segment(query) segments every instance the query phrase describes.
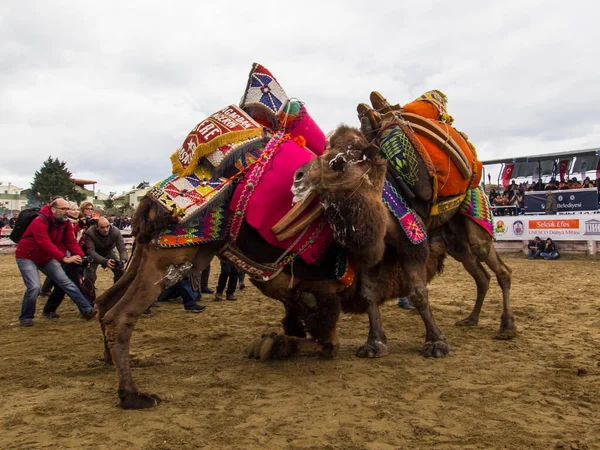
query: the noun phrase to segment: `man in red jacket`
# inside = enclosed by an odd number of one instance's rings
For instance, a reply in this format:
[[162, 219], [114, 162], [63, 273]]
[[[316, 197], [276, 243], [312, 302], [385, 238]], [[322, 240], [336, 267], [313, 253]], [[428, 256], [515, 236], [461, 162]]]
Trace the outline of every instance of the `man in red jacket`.
[[69, 209], [69, 203], [62, 198], [56, 198], [52, 203], [41, 208], [40, 213], [46, 217], [37, 216], [29, 225], [18, 244], [15, 255], [17, 263], [27, 289], [23, 298], [21, 314], [19, 318], [21, 326], [33, 326], [33, 319], [36, 307], [36, 302], [41, 286], [38, 269], [54, 281], [55, 285], [59, 287], [71, 297], [78, 307], [84, 319], [89, 320], [96, 316], [96, 311], [90, 304], [75, 284], [69, 279], [60, 265], [61, 261], [66, 264], [80, 264], [83, 253], [76, 241], [67, 213]]

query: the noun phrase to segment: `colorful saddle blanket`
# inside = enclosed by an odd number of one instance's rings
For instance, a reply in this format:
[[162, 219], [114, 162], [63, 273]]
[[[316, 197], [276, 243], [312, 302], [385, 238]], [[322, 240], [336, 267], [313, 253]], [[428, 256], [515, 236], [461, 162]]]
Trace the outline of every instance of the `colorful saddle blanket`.
[[488, 197], [482, 187], [479, 186], [475, 188], [469, 189], [459, 209], [460, 213], [468, 217], [483, 228], [494, 238], [494, 231], [492, 209]]
[[[305, 163], [315, 158], [315, 154], [291, 139], [289, 134], [280, 131], [270, 141], [261, 157], [262, 161], [247, 172], [243, 180], [236, 189], [229, 207], [232, 215], [229, 239], [234, 242], [244, 220], [259, 232], [262, 238], [275, 247], [287, 250], [292, 254], [300, 256], [306, 263], [314, 263], [321, 257], [332, 240], [332, 233], [324, 217], [317, 219], [307, 229], [288, 239], [280, 242], [271, 230], [276, 223], [291, 209], [293, 197], [291, 190], [294, 172]], [[323, 145], [326, 137], [321, 133]]]

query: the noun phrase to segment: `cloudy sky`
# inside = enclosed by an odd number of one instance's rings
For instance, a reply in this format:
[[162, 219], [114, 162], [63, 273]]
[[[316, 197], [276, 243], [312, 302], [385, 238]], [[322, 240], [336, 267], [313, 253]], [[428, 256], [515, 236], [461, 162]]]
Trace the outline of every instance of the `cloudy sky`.
[[50, 155], [65, 161], [75, 177], [97, 180], [101, 191], [122, 191], [144, 180], [154, 183], [170, 174], [169, 156], [198, 122], [222, 107], [239, 102], [252, 62], [260, 62], [272, 71], [288, 94], [303, 100], [314, 119], [326, 132], [341, 123], [357, 125], [356, 104], [367, 101], [371, 90], [378, 90], [394, 103], [407, 103], [430, 88], [445, 91], [456, 127], [468, 133], [483, 159], [600, 146], [600, 7], [593, 1], [436, 1], [234, 1], [53, 1], [3, 0], [0, 4], [0, 181], [28, 188], [34, 173]]

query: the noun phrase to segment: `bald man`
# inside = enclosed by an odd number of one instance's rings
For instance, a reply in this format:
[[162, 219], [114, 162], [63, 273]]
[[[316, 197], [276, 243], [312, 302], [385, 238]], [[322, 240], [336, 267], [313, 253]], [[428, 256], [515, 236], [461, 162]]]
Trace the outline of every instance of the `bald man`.
[[42, 271], [46, 276], [52, 279], [55, 285], [59, 287], [71, 297], [78, 307], [83, 318], [90, 320], [96, 315], [96, 311], [90, 304], [73, 281], [69, 279], [61, 266], [61, 262], [65, 264], [80, 264], [83, 253], [75, 239], [72, 226], [68, 219], [69, 203], [60, 197], [53, 200], [51, 204], [43, 206], [40, 210], [38, 216], [29, 224], [17, 246], [15, 254], [17, 264], [26, 286], [26, 291], [23, 298], [20, 320], [20, 325], [26, 327], [32, 326], [36, 307], [36, 301], [41, 288], [41, 284], [38, 270]]
[[[106, 217], [102, 216], [98, 220], [97, 224], [90, 227], [85, 234], [85, 239], [87, 256], [92, 260], [91, 264], [86, 269], [85, 276], [94, 286], [97, 277], [96, 273], [98, 265], [112, 270], [114, 275], [114, 283], [124, 274], [124, 266], [128, 258], [127, 250], [121, 234], [120, 230], [110, 224]], [[119, 252], [117, 256], [115, 249]]]

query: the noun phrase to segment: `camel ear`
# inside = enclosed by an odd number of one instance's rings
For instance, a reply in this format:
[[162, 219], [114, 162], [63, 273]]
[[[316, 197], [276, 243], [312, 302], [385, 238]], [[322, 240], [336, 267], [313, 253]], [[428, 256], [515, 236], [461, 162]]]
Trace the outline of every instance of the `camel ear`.
[[376, 145], [372, 143], [364, 149], [363, 153], [366, 158], [370, 160], [371, 160], [377, 157], [380, 153], [380, 148]]

